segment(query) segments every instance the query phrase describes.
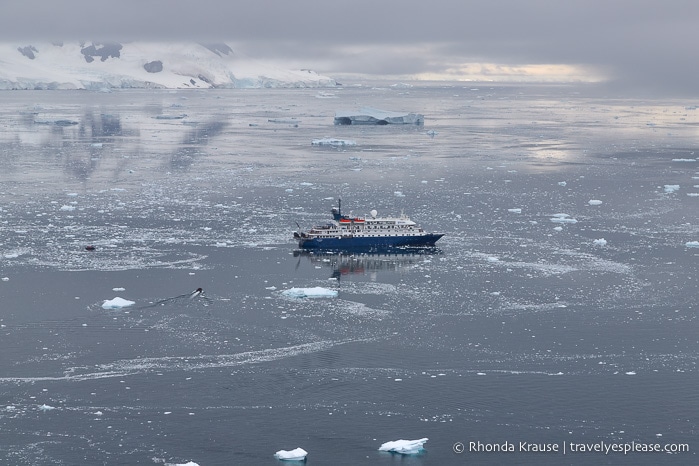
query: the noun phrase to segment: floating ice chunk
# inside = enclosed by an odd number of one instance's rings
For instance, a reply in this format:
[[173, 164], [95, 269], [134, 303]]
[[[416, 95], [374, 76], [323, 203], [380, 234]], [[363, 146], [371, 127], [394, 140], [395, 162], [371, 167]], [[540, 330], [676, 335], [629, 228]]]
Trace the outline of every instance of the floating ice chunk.
[[62, 211], [73, 211], [75, 210], [75, 206], [65, 205], [64, 205], [59, 209]]
[[686, 158], [679, 158], [675, 159], [672, 159], [673, 162], [697, 162], [697, 159]]
[[113, 291], [125, 291], [125, 288], [121, 287], [116, 287], [111, 290]]
[[9, 277], [4, 277], [0, 280], [5, 281], [9, 281]]
[[684, 246], [694, 248], [699, 248], [699, 241], [691, 241], [684, 244], [686, 245]]
[[594, 246], [598, 246], [603, 247], [607, 245], [607, 241], [603, 238], [601, 238], [593, 241]]
[[428, 438], [424, 438], [417, 440], [399, 440], [386, 442], [380, 446], [379, 451], [388, 451], [407, 455], [420, 453], [424, 449], [423, 445], [428, 441]]
[[305, 460], [305, 459], [308, 454], [303, 448], [297, 447], [296, 449], [288, 451], [284, 450], [277, 451], [274, 455], [276, 459], [291, 461], [301, 461]]
[[567, 214], [563, 213], [553, 214], [553, 218], [550, 218], [551, 222], [558, 223], [577, 223], [576, 219], [572, 218]]
[[566, 181], [561, 181], [563, 182], [558, 182], [558, 185], [561, 186], [565, 186], [567, 185]]
[[405, 196], [402, 191], [394, 191], [394, 196], [399, 197], [405, 197]]
[[626, 374], [624, 375], [636, 375], [636, 372], [634, 371], [629, 371], [624, 373]]
[[592, 206], [601, 205], [603, 202], [600, 200], [590, 200], [589, 199], [588, 204]]
[[282, 294], [289, 297], [302, 298], [332, 298], [337, 297], [338, 293], [336, 290], [332, 290], [321, 287], [315, 287], [311, 288], [293, 288], [283, 291]]
[[312, 140], [312, 145], [317, 146], [331, 146], [335, 147], [354, 146], [356, 145], [356, 142], [352, 140], [346, 140], [331, 138], [324, 138], [322, 139], [316, 139]]
[[664, 185], [664, 191], [667, 193], [671, 193], [679, 190], [681, 186], [677, 185]]
[[45, 412], [48, 411], [55, 410], [56, 408], [52, 406], [44, 404], [43, 404], [39, 406], [38, 409]]
[[198, 463], [197, 463], [190, 461], [191, 462], [183, 463], [172, 464], [172, 466], [199, 466]]
[[515, 213], [521, 213], [521, 208], [511, 208], [513, 209], [508, 209], [508, 212]]
[[440, 133], [436, 132], [438, 131], [433, 130], [429, 130], [425, 133], [432, 138], [433, 138]]
[[105, 300], [102, 306], [105, 309], [116, 309], [130, 306], [136, 303], [135, 302], [124, 299], [120, 297], [116, 297], [111, 300]]
[[424, 124], [424, 117], [422, 114], [410, 113], [405, 113], [386, 111], [368, 107], [364, 107], [356, 111], [337, 111], [334, 120], [334, 125], [377, 125], [400, 124], [414, 124], [419, 125]]

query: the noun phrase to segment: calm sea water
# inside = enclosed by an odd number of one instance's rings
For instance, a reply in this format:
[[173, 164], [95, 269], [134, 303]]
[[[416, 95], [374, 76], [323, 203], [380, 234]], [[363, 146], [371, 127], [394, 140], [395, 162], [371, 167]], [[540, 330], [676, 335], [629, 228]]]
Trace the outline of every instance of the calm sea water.
[[[577, 87], [462, 85], [402, 88], [362, 86], [332, 90], [126, 91], [109, 93], [41, 91], [0, 93], [0, 463], [12, 465], [154, 464], [251, 465], [279, 464], [274, 452], [304, 447], [309, 465], [586, 464], [697, 464], [699, 326], [697, 319], [699, 236], [699, 113], [691, 102], [614, 99]], [[426, 229], [446, 233], [437, 250], [398, 254], [302, 254], [295, 250], [292, 231], [325, 221], [339, 197], [352, 213], [408, 214]], [[425, 126], [333, 126], [334, 111], [364, 106], [425, 114]], [[404, 456], [377, 451], [384, 441], [429, 437], [422, 455]], [[638, 444], [691, 449], [683, 453], [574, 452], [586, 448], [622, 448]], [[282, 295], [288, 288], [318, 286], [339, 291], [337, 298], [293, 299]], [[311, 145], [320, 138], [351, 140], [357, 145], [338, 148]], [[136, 302], [130, 307], [107, 311], [101, 305], [116, 296]], [[208, 299], [175, 298], [199, 287]], [[522, 441], [556, 452], [523, 451]]]

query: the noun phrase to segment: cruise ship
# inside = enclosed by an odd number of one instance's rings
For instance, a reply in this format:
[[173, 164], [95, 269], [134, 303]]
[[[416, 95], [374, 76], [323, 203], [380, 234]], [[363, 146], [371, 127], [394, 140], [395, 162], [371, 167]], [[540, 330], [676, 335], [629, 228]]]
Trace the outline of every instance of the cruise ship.
[[430, 233], [425, 231], [409, 218], [403, 214], [398, 217], [378, 217], [377, 210], [372, 210], [369, 217], [354, 217], [341, 214], [341, 199], [337, 207], [333, 207], [331, 211], [333, 219], [326, 224], [315, 226], [307, 231], [300, 231], [294, 232], [294, 237], [298, 242], [300, 248], [307, 249], [341, 250], [358, 249], [382, 249], [402, 247], [432, 247], [444, 235], [439, 233]]

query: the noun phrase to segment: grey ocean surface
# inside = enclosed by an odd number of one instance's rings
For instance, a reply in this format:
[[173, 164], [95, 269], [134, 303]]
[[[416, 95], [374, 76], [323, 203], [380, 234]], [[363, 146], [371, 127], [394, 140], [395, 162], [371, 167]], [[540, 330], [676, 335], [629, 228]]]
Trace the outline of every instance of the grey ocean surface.
[[[274, 452], [303, 447], [308, 465], [611, 464], [697, 464], [699, 396], [697, 299], [699, 292], [699, 112], [691, 101], [607, 98], [581, 86], [458, 85], [350, 87], [335, 90], [117, 91], [110, 93], [59, 91], [2, 92], [0, 101], [0, 465], [122, 465], [126, 464], [275, 465]], [[406, 214], [426, 229], [447, 234], [434, 250], [389, 254], [304, 254], [297, 252], [292, 232], [326, 221], [340, 196], [346, 213]], [[334, 111], [365, 106], [425, 114], [425, 126], [333, 126]], [[421, 455], [405, 456], [377, 451], [384, 441], [429, 438]], [[690, 452], [581, 452], [576, 449], [653, 444], [669, 450], [688, 444]], [[322, 287], [339, 291], [337, 298], [293, 299], [281, 294], [292, 287]], [[313, 146], [313, 139], [334, 138], [357, 142], [343, 147]], [[112, 311], [101, 305], [118, 296], [136, 304]], [[559, 451], [524, 451], [520, 441]], [[181, 298], [199, 286], [207, 299]]]

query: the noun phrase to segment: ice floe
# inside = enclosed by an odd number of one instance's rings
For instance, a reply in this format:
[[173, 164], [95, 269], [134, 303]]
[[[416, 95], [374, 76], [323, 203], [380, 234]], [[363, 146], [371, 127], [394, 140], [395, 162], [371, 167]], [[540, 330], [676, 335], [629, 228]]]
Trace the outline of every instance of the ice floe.
[[594, 246], [598, 246], [603, 247], [607, 245], [607, 241], [603, 238], [601, 238], [593, 241]]
[[288, 450], [283, 450], [277, 451], [274, 455], [274, 457], [281, 460], [292, 461], [302, 461], [306, 459], [308, 452], [298, 446], [296, 449], [287, 451]]
[[44, 404], [43, 404], [38, 407], [38, 409], [41, 411], [45, 411], [43, 412], [49, 411], [57, 409], [56, 408], [52, 406]]
[[116, 309], [130, 306], [136, 303], [134, 301], [130, 301], [120, 297], [116, 297], [111, 300], [104, 300], [102, 307], [105, 309]]
[[681, 188], [680, 187], [679, 185], [664, 185], [664, 191], [667, 193], [672, 193], [677, 191]]
[[331, 146], [335, 147], [354, 146], [356, 145], [356, 142], [352, 140], [347, 140], [331, 138], [324, 138], [320, 139], [316, 139], [312, 140], [312, 146]]
[[428, 437], [416, 440], [399, 440], [386, 442], [379, 447], [379, 451], [388, 451], [408, 455], [413, 454], [417, 454], [424, 450], [423, 444], [428, 441]]
[[699, 241], [691, 241], [684, 244], [686, 245], [684, 246], [694, 248], [699, 248]]
[[601, 205], [603, 202], [600, 200], [589, 200], [588, 203], [588, 205], [594, 206]]
[[570, 215], [563, 213], [557, 213], [559, 214], [554, 214], [550, 220], [555, 223], [577, 223], [577, 220], [575, 218], [571, 218]]
[[321, 287], [303, 288], [297, 288], [296, 287], [283, 291], [282, 294], [289, 297], [300, 298], [332, 298], [337, 297], [338, 293], [336, 290], [332, 290], [325, 288]]

